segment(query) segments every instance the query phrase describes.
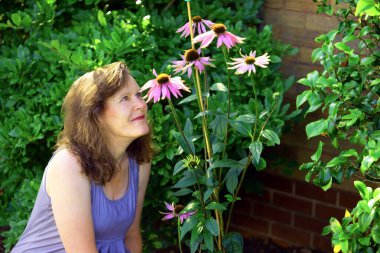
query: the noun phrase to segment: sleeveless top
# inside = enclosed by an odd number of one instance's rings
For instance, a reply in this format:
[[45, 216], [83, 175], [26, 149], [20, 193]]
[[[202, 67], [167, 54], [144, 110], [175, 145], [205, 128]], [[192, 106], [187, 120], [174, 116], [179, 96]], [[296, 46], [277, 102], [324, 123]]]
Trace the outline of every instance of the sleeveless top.
[[[128, 230], [134, 221], [137, 202], [137, 198], [139, 178], [139, 172], [138, 165], [135, 160], [129, 158], [129, 181], [128, 188], [121, 198], [116, 200], [109, 200], [105, 194], [101, 185], [91, 182], [91, 205], [96, 244], [99, 253], [130, 253], [125, 244], [125, 237]], [[43, 177], [35, 203], [34, 207], [26, 227], [18, 242], [10, 253], [65, 253], [64, 247], [62, 243], [57, 229], [52, 210], [51, 200], [46, 191], [46, 179], [48, 165], [45, 169]]]

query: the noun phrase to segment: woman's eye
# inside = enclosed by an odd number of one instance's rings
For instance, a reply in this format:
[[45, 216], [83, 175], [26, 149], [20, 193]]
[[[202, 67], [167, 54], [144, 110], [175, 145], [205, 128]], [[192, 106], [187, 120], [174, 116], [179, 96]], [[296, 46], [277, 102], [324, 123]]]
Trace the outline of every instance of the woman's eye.
[[128, 96], [123, 96], [125, 97], [122, 97], [121, 101], [127, 101], [128, 100]]
[[139, 98], [141, 98], [142, 97], [142, 93], [141, 92], [137, 92], [136, 96]]

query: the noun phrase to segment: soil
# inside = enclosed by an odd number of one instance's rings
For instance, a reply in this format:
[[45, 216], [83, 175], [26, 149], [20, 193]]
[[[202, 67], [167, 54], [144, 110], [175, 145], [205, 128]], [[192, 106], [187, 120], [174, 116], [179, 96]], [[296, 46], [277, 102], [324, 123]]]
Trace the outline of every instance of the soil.
[[[271, 240], [269, 239], [264, 239], [252, 238], [250, 239], [244, 239], [244, 248], [243, 253], [327, 253], [327, 252], [315, 249], [311, 249], [304, 247], [287, 247], [289, 248], [282, 247]], [[177, 253], [179, 252], [178, 248], [174, 248], [176, 249], [165, 249], [157, 251], [157, 253]], [[188, 253], [185, 248], [183, 251], [184, 252]]]
[[292, 247], [286, 248], [282, 247], [269, 239], [264, 240], [260, 239], [253, 238], [251, 239], [244, 239], [244, 253], [326, 253], [326, 252], [319, 250], [306, 248], [304, 247]]

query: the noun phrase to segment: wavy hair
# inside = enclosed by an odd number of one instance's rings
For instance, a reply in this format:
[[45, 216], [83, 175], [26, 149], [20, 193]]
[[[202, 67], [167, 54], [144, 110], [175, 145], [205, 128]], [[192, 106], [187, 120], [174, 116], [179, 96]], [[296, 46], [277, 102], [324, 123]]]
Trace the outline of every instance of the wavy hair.
[[[111, 180], [117, 170], [116, 162], [106, 145], [106, 141], [100, 126], [99, 117], [104, 110], [106, 100], [120, 90], [124, 86], [129, 84], [130, 74], [125, 64], [121, 62], [116, 62], [87, 73], [76, 80], [70, 88], [63, 101], [62, 110], [64, 121], [63, 129], [58, 136], [58, 140], [56, 145], [56, 149], [65, 147], [77, 157], [82, 167], [83, 171], [89, 178], [97, 183], [102, 185]], [[150, 131], [147, 135], [140, 137], [132, 142], [128, 147], [126, 151], [127, 155], [136, 160], [139, 164], [151, 161], [153, 154]]]

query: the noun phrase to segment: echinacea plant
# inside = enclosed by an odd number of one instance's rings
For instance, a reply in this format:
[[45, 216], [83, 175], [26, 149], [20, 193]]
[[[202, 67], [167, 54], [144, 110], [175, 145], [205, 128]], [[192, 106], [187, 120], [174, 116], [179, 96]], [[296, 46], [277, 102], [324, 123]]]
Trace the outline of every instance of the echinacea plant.
[[[162, 99], [167, 99], [177, 130], [170, 130], [179, 145], [179, 154], [185, 156], [176, 163], [173, 175], [181, 174], [181, 178], [172, 188], [179, 188], [177, 196], [191, 196], [186, 206], [164, 203], [169, 212], [164, 212], [163, 220], [177, 218], [179, 245], [180, 252], [182, 252], [181, 242], [185, 242], [189, 247], [191, 252], [242, 252], [243, 246], [240, 234], [230, 231], [232, 212], [235, 204], [239, 199], [239, 193], [248, 168], [254, 167], [258, 170], [263, 170], [266, 166], [266, 162], [261, 156], [264, 146], [279, 144], [279, 136], [272, 128], [269, 120], [274, 113], [279, 111], [278, 107], [280, 98], [278, 90], [273, 91], [270, 96], [265, 98], [265, 106], [260, 105], [255, 76], [260, 69], [267, 70], [271, 60], [270, 55], [257, 49], [251, 49], [249, 54], [245, 55], [240, 51], [241, 58], [230, 58], [229, 54], [234, 53], [236, 47], [246, 39], [227, 31], [226, 25], [202, 19], [198, 16], [192, 17], [190, 5], [190, 1], [186, 1], [189, 19], [189, 21], [176, 32], [183, 32], [181, 37], [190, 37], [191, 48], [185, 50], [180, 60], [172, 61], [169, 67], [174, 71], [173, 75], [185, 75], [184, 79], [189, 79], [188, 83], [193, 83], [193, 88], [190, 90], [179, 76], [174, 77], [165, 73], [157, 74], [155, 70], [153, 72], [156, 78], [149, 81], [142, 87], [142, 91], [149, 90], [146, 96], [147, 100], [156, 103]], [[241, 82], [246, 82], [248, 90], [252, 95], [251, 106], [254, 112], [239, 112], [238, 101], [231, 101], [231, 91], [232, 78], [230, 73], [231, 69], [236, 70], [235, 74], [239, 76]], [[197, 108], [193, 118], [187, 118], [185, 125], [180, 121], [181, 117], [177, 113], [178, 103], [172, 101], [173, 97], [182, 97], [182, 91], [191, 91], [181, 102], [190, 104], [197, 101], [191, 108]], [[218, 67], [212, 57], [208, 55], [212, 42], [215, 38], [217, 41], [215, 50], [222, 54], [225, 61], [224, 66]], [[212, 71], [224, 76], [225, 80], [209, 85], [213, 81], [210, 76]], [[236, 158], [228, 151], [241, 149], [242, 157]], [[194, 38], [194, 31], [197, 27], [199, 35]], [[186, 240], [188, 235], [191, 240]], [[206, 28], [212, 29], [206, 32]]]

